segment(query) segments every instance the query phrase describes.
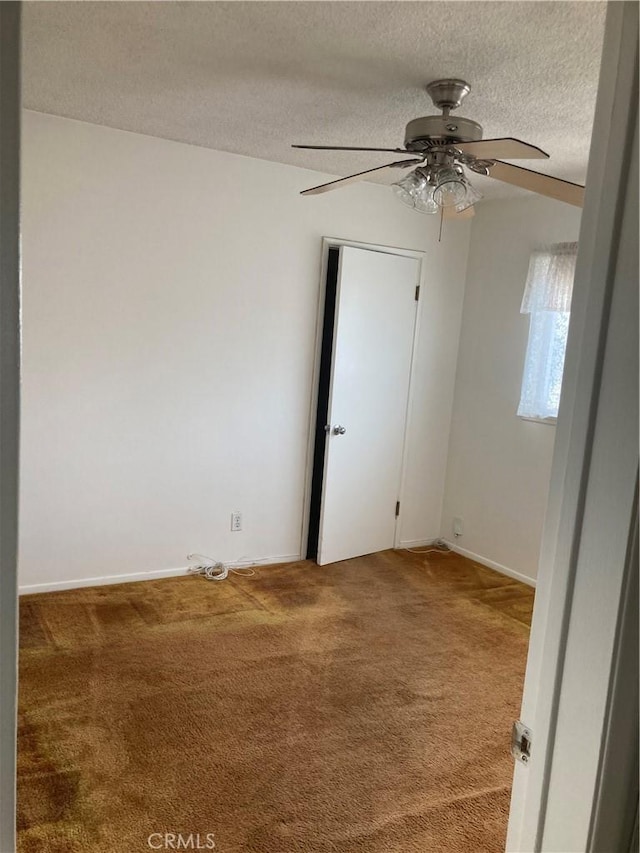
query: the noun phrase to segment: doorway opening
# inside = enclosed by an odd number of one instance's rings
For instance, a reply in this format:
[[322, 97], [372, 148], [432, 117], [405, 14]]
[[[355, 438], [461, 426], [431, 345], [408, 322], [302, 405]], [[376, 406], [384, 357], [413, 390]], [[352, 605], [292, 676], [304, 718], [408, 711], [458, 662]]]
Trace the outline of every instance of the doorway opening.
[[416, 337], [422, 253], [325, 239], [319, 311], [315, 393], [311, 433], [310, 482], [306, 517], [308, 529], [301, 551], [321, 565], [395, 547], [402, 502], [401, 497], [413, 359]]

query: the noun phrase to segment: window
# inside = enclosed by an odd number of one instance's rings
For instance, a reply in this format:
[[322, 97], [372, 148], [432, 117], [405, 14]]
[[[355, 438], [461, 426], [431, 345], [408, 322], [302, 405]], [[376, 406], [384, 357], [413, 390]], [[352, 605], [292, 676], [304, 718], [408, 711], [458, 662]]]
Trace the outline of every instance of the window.
[[530, 316], [529, 335], [524, 368], [520, 403], [517, 413], [520, 417], [555, 423], [558, 412], [569, 322], [571, 300], [577, 250], [577, 243], [564, 243], [537, 250], [531, 256], [521, 311]]

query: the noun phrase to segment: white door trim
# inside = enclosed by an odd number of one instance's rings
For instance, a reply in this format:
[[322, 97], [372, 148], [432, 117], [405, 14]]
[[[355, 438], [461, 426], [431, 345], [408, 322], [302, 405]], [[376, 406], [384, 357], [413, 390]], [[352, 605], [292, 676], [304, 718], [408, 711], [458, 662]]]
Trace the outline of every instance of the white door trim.
[[12, 1], [0, 4], [0, 161], [0, 477], [0, 829], [0, 850], [7, 853], [15, 852], [16, 808], [16, 715], [17, 693], [17, 554], [20, 378], [20, 263], [19, 173], [20, 131], [20, 26], [21, 4]]
[[[620, 275], [619, 262], [630, 264], [634, 252], [623, 242], [630, 212], [624, 206], [633, 197], [637, 209], [637, 186], [628, 186], [637, 107], [638, 8], [635, 2], [608, 3], [606, 31], [580, 235], [562, 401], [559, 414], [548, 507], [544, 529], [521, 719], [533, 732], [532, 756], [528, 765], [516, 764], [507, 842], [508, 851], [587, 850], [597, 777], [593, 767], [594, 751], [601, 750], [606, 711], [600, 712], [610, 688], [618, 614], [623, 585], [637, 466], [637, 380], [631, 375], [629, 358], [637, 361], [637, 312], [620, 310], [624, 302], [632, 304], [637, 285], [628, 269]], [[581, 658], [594, 643], [581, 646], [585, 631], [598, 641], [598, 653], [588, 662]], [[615, 346], [616, 340], [629, 341], [635, 326], [636, 349], [630, 354]], [[614, 482], [602, 477], [602, 456], [617, 471]], [[601, 548], [588, 550], [598, 538], [608, 546], [603, 561]], [[567, 709], [582, 708], [568, 721]]]
[[[305, 471], [303, 511], [301, 529], [300, 550], [301, 558], [305, 558], [307, 552], [313, 469], [318, 390], [320, 371], [326, 290], [326, 283], [329, 249], [333, 247], [350, 247], [409, 257], [417, 260], [419, 264], [418, 280], [421, 288], [424, 287], [424, 251], [366, 243], [340, 238], [322, 237], [321, 265], [316, 314], [315, 352], [309, 409], [308, 430], [308, 442]], [[394, 547], [398, 548], [401, 537], [402, 506], [404, 502], [408, 440], [416, 372], [415, 358], [420, 328], [420, 302], [418, 303], [413, 341], [403, 449], [399, 500], [401, 504], [400, 518], [396, 519]]]

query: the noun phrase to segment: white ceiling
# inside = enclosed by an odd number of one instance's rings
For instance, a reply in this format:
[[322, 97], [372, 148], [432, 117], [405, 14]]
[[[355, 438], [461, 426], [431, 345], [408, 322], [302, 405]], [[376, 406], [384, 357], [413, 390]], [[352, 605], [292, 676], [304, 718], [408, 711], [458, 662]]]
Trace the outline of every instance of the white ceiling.
[[[380, 146], [402, 146], [405, 123], [414, 117], [436, 113], [423, 85], [440, 76], [464, 77], [473, 87], [459, 113], [482, 123], [485, 137], [515, 136], [547, 150], [550, 161], [518, 161], [521, 165], [574, 181], [584, 182], [595, 100], [606, 3], [597, 2], [361, 2], [236, 2], [29, 2], [24, 5], [24, 105], [29, 109], [336, 174], [347, 174], [382, 164], [395, 155], [294, 151], [290, 143]], [[523, 193], [491, 179], [473, 178], [488, 198]], [[383, 181], [397, 180], [397, 172], [389, 171]]]

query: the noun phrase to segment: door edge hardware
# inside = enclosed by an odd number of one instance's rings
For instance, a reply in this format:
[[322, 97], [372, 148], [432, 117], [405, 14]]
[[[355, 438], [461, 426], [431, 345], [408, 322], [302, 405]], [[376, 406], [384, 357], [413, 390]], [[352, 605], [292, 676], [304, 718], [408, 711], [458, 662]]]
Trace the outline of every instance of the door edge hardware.
[[518, 720], [513, 723], [511, 739], [511, 755], [525, 765], [529, 763], [531, 756], [532, 732], [525, 724]]
[[343, 435], [346, 433], [346, 429], [344, 426], [340, 425], [336, 425], [333, 429], [333, 434], [336, 435]]

